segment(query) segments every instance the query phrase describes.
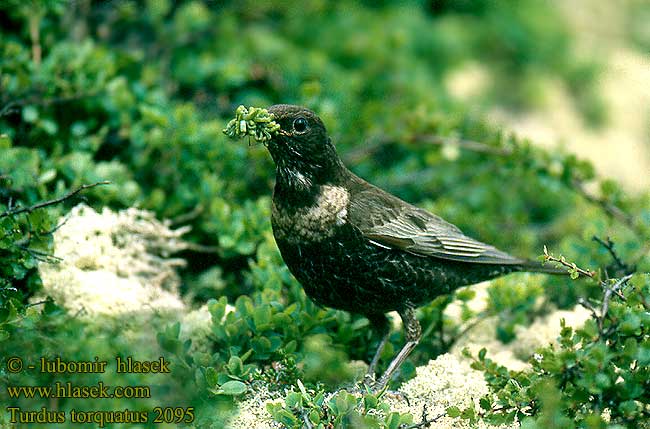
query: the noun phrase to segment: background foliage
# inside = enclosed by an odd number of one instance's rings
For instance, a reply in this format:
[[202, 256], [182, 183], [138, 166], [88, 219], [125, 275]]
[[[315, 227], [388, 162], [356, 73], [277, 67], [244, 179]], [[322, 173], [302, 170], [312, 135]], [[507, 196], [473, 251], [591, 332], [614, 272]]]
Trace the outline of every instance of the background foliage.
[[[591, 166], [572, 155], [545, 151], [504, 133], [475, 112], [488, 104], [523, 110], [539, 101], [545, 76], [560, 79], [587, 123], [597, 126], [606, 121], [606, 110], [595, 89], [599, 62], [578, 55], [566, 24], [549, 3], [534, 1], [329, 2], [309, 0], [297, 5], [282, 1], [115, 1], [11, 0], [0, 3], [0, 213], [0, 383], [9, 380], [4, 372], [6, 350], [27, 350], [35, 355], [61, 354], [72, 360], [84, 356], [84, 350], [138, 354], [137, 343], [121, 340], [105, 344], [106, 328], [81, 324], [53, 304], [28, 306], [29, 298], [41, 287], [36, 263], [51, 260], [55, 222], [76, 200], [17, 215], [11, 210], [61, 196], [81, 185], [108, 179], [112, 185], [93, 188], [83, 194], [92, 205], [118, 209], [136, 205], [193, 228], [187, 239], [201, 246], [181, 254], [190, 262], [183, 272], [183, 298], [198, 305], [209, 302], [213, 323], [209, 352], [188, 353], [175, 327], [160, 328], [158, 346], [184, 366], [175, 376], [197, 383], [179, 383], [177, 397], [207, 404], [212, 411], [199, 419], [202, 425], [219, 427], [238, 396], [261, 382], [279, 390], [296, 385], [297, 378], [316, 390], [352, 381], [354, 370], [347, 362], [371, 357], [376, 342], [364, 318], [314, 306], [284, 266], [270, 234], [269, 211], [273, 166], [263, 149], [230, 142], [220, 133], [238, 104], [265, 106], [280, 102], [307, 105], [322, 117], [345, 162], [360, 176], [459, 225], [465, 232], [518, 255], [539, 256], [544, 244], [581, 266], [604, 269], [612, 260], [606, 249], [591, 242], [592, 236], [613, 237], [621, 257], [645, 273], [650, 204], [648, 195], [628, 196], [612, 181], [597, 181]], [[600, 288], [587, 282], [534, 278], [532, 285], [513, 275], [490, 290], [489, 313], [499, 315], [499, 339], [511, 342], [516, 324], [525, 324], [548, 306], [571, 307], [582, 299], [601, 299]], [[426, 335], [399, 377], [412, 377], [414, 367], [447, 350], [460, 328], [442, 317], [442, 310], [454, 299], [469, 300], [472, 290], [439, 299], [418, 312]], [[472, 61], [482, 64], [494, 84], [469, 106], [454, 99], [443, 82], [450, 74]], [[641, 323], [627, 328], [619, 341], [601, 343], [613, 354], [612, 361], [648, 372], [648, 330]], [[555, 386], [570, 396], [552, 406], [572, 423], [600, 427], [603, 409], [588, 400], [599, 392], [577, 394], [564, 383]], [[614, 398], [627, 404], [611, 420], [630, 427], [647, 415], [648, 397], [624, 393]], [[642, 24], [630, 27], [630, 40], [642, 47], [648, 46]], [[569, 349], [593, 338], [581, 332], [562, 336]], [[402, 335], [396, 332], [385, 352], [385, 360], [403, 343]], [[595, 181], [598, 198], [585, 198], [584, 185]], [[643, 306], [630, 306], [632, 322], [642, 317]], [[574, 400], [584, 402], [584, 410], [566, 413]], [[632, 336], [641, 355], [628, 353]], [[365, 420], [369, 424], [387, 427], [394, 423]], [[84, 335], [87, 329], [102, 331], [103, 335]], [[623, 216], [611, 213], [614, 206], [623, 210]], [[46, 331], [53, 342], [39, 341]], [[346, 405], [337, 417], [353, 412]], [[617, 353], [627, 353], [626, 360], [617, 361]], [[605, 375], [615, 384], [616, 372]], [[649, 13], [639, 2], [638, 13]], [[612, 268], [610, 277], [623, 276]], [[528, 413], [539, 417], [539, 407]]]

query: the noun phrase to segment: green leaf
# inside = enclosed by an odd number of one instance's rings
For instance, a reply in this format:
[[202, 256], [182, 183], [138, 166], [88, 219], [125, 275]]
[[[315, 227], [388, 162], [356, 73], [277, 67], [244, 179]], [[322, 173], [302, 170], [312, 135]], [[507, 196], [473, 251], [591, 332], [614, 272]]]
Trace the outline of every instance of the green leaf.
[[285, 401], [286, 406], [291, 409], [302, 409], [302, 402], [303, 396], [298, 392], [291, 392], [287, 394]]
[[235, 396], [243, 394], [247, 389], [246, 384], [240, 381], [233, 380], [225, 383], [220, 387], [220, 390], [224, 395]]
[[451, 406], [446, 409], [447, 416], [454, 418], [460, 417], [461, 413], [461, 411], [458, 407], [454, 406]]
[[479, 404], [482, 409], [488, 411], [492, 409], [492, 403], [489, 398], [485, 397], [483, 397], [479, 400]]
[[486, 348], [483, 348], [479, 351], [478, 356], [479, 360], [483, 361], [484, 360], [487, 352]]
[[317, 425], [318, 424], [321, 422], [320, 414], [319, 413], [316, 409], [312, 409], [309, 414], [309, 418], [312, 423]]
[[215, 387], [218, 383], [218, 374], [214, 367], [207, 367], [205, 371], [205, 378], [207, 383], [209, 387]]
[[400, 417], [399, 413], [395, 412], [393, 412], [389, 414], [387, 421], [387, 425], [388, 429], [398, 429], [398, 428], [400, 424]]

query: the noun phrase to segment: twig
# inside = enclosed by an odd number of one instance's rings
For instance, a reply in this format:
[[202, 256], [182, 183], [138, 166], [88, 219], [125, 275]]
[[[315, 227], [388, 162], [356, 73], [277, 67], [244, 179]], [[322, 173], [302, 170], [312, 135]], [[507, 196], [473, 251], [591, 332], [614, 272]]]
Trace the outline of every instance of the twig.
[[17, 247], [25, 252], [26, 252], [39, 261], [48, 263], [53, 264], [57, 264], [63, 261], [63, 259], [52, 254], [47, 253], [42, 251], [30, 248], [26, 246], [15, 246]]
[[[622, 271], [624, 275], [636, 272], [636, 265], [630, 265], [626, 263], [619, 257], [617, 253], [614, 249], [614, 243], [608, 236], [607, 241], [604, 241], [598, 237], [594, 235], [593, 240], [597, 242], [606, 249], [611, 256], [614, 262], [614, 268], [618, 271]], [[608, 268], [613, 266], [611, 264]]]
[[547, 261], [558, 263], [576, 272], [580, 275], [582, 275], [593, 279], [596, 273], [595, 271], [588, 271], [580, 268], [574, 263], [567, 262], [563, 255], [559, 259], [551, 254], [549, 254], [546, 246], [544, 246], [544, 260]]
[[592, 317], [598, 320], [600, 320], [598, 313], [596, 309], [590, 302], [585, 299], [581, 297], [578, 299], [578, 303], [582, 306], [587, 309], [592, 313]]
[[604, 336], [603, 327], [604, 320], [609, 310], [609, 305], [612, 295], [616, 295], [624, 301], [627, 299], [621, 294], [620, 290], [625, 283], [630, 280], [633, 274], [629, 274], [617, 280], [613, 285], [609, 286], [606, 281], [600, 282], [605, 292], [604, 293], [600, 311], [594, 305], [582, 298], [578, 299], [578, 303], [587, 309], [592, 313], [592, 317], [596, 319], [598, 323], [598, 327], [600, 336]]
[[596, 236], [593, 236], [592, 239], [601, 245], [609, 252], [613, 259], [615, 263], [619, 268], [623, 269], [627, 268], [627, 264], [623, 263], [622, 261], [614, 249], [614, 244], [612, 240], [608, 237], [606, 242]]
[[613, 293], [614, 293], [625, 301], [627, 300], [625, 298], [619, 291], [624, 283], [625, 284], [634, 274], [630, 274], [618, 280], [610, 287], [606, 286], [601, 310], [601, 317], [604, 318], [608, 311], [609, 302]]
[[42, 48], [40, 42], [40, 25], [42, 17], [41, 13], [36, 12], [31, 14], [29, 18], [29, 30], [30, 36], [32, 43], [32, 59], [34, 63], [37, 67], [41, 65], [42, 52]]
[[69, 218], [67, 215], [64, 220], [62, 222], [51, 229], [46, 231], [41, 234], [45, 235], [50, 235], [57, 231], [62, 227], [68, 222]]
[[425, 427], [430, 427], [432, 423], [434, 423], [447, 414], [445, 413], [439, 414], [431, 419], [428, 418], [428, 414], [427, 409], [425, 404], [422, 411], [422, 421], [419, 423], [413, 424], [405, 427], [404, 429], [417, 429]]
[[189, 212], [183, 213], [177, 216], [171, 220], [171, 225], [177, 225], [186, 223], [195, 219], [199, 217], [203, 213], [204, 209], [203, 204], [199, 204], [193, 208]]
[[480, 142], [472, 140], [449, 137], [444, 137], [439, 135], [423, 134], [409, 136], [406, 141], [410, 143], [423, 143], [435, 145], [455, 145], [461, 148], [480, 153], [485, 153], [494, 155], [505, 156], [512, 155], [513, 151], [507, 148], [493, 146]]
[[36, 94], [14, 101], [12, 101], [4, 105], [0, 110], [0, 117], [4, 116], [12, 112], [14, 108], [21, 107], [27, 105], [31, 105], [48, 106], [52, 104], [64, 103], [70, 101], [78, 100], [80, 99], [94, 97], [99, 95], [99, 91], [94, 91], [96, 92], [82, 93], [66, 96], [62, 96], [42, 98], [42, 94]]
[[468, 323], [456, 336], [455, 334], [454, 343], [456, 342], [466, 334], [473, 328], [477, 326], [480, 323], [489, 317], [488, 313], [486, 312], [482, 312], [482, 313], [478, 315], [473, 319], [471, 323]]
[[303, 420], [306, 428], [309, 429], [313, 429], [313, 426], [310, 420], [309, 419], [307, 414], [303, 413], [302, 414]]
[[8, 210], [0, 214], [0, 219], [9, 216], [13, 216], [19, 214], [26, 213], [30, 213], [38, 209], [49, 206], [53, 205], [58, 204], [74, 196], [82, 191], [86, 189], [92, 188], [96, 186], [103, 185], [107, 185], [111, 183], [110, 181], [101, 181], [91, 184], [85, 185], [85, 184], [72, 191], [69, 192], [61, 197], [46, 201], [38, 203], [28, 207], [19, 207]]
[[624, 224], [637, 234], [644, 236], [643, 232], [639, 230], [638, 226], [636, 225], [632, 216], [622, 210], [621, 208], [602, 198], [598, 197], [587, 191], [582, 182], [577, 180], [573, 180], [572, 185], [575, 191], [579, 194], [586, 200], [601, 207], [608, 215]]
[[507, 156], [512, 154], [512, 150], [506, 148], [502, 148], [471, 140], [448, 137], [432, 134], [415, 134], [407, 136], [399, 136], [377, 137], [369, 139], [365, 144], [360, 146], [357, 150], [349, 152], [346, 156], [346, 161], [354, 163], [359, 161], [389, 144], [399, 141], [410, 143], [421, 143], [433, 145], [455, 145], [461, 148], [475, 152], [501, 156]]
[[212, 254], [219, 253], [220, 249], [219, 246], [215, 246], [205, 245], [199, 243], [195, 243], [189, 242], [184, 244], [186, 249], [200, 253]]
[[[16, 106], [17, 108], [17, 103], [15, 102], [10, 102], [8, 103], [0, 109], [0, 117], [4, 116], [12, 112], [14, 107]], [[5, 177], [7, 176], [2, 176]]]

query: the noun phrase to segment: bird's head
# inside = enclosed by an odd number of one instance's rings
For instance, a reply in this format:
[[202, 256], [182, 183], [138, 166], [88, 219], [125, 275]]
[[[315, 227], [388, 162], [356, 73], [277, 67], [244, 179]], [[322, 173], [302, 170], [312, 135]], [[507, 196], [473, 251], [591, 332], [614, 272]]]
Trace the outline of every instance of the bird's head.
[[268, 111], [273, 114], [275, 120], [280, 126], [280, 131], [268, 142], [267, 147], [276, 165], [276, 179], [280, 185], [299, 191], [306, 191], [314, 185], [324, 184], [336, 179], [341, 172], [343, 167], [321, 119], [309, 109], [299, 106], [283, 104], [279, 104], [270, 107]]

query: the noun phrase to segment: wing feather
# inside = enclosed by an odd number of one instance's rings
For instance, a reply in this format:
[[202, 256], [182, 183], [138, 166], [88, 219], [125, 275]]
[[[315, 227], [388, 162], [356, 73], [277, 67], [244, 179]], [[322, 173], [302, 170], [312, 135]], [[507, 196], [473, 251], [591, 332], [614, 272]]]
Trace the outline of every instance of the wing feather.
[[349, 209], [349, 220], [372, 244], [386, 248], [403, 250], [418, 255], [457, 261], [487, 264], [520, 264], [524, 262], [492, 246], [465, 236], [460, 229], [437, 216], [403, 201], [398, 198], [364, 182], [364, 186], [352, 190]]

